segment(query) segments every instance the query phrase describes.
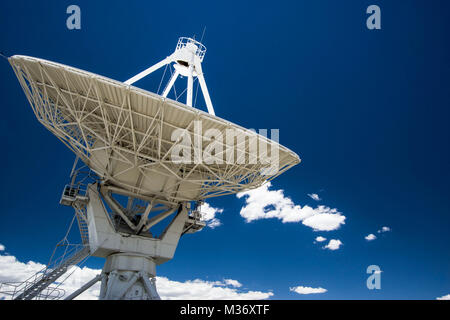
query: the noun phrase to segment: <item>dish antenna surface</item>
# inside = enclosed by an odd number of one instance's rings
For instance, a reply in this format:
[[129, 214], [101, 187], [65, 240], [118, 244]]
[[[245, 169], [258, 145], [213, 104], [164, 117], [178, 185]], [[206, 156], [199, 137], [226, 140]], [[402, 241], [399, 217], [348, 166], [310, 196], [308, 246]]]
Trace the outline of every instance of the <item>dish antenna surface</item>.
[[[207, 50], [204, 45], [192, 38], [179, 38], [176, 48], [171, 55], [127, 81], [121, 82], [61, 64], [26, 56], [12, 56], [9, 60], [38, 120], [67, 146], [77, 157], [71, 173], [71, 183], [64, 188], [60, 203], [73, 207], [83, 241], [82, 247], [30, 280], [15, 287], [13, 298], [18, 299], [52, 298], [43, 292], [70, 267], [92, 255], [107, 258], [102, 273], [67, 298], [73, 299], [98, 281], [102, 281], [100, 299], [159, 299], [155, 284], [156, 266], [172, 259], [181, 235], [201, 230], [205, 225], [201, 212], [201, 205], [205, 199], [256, 188], [301, 162], [295, 153], [266, 137], [215, 116], [214, 110], [201, 66]], [[131, 85], [168, 64], [175, 69], [161, 96]], [[179, 76], [187, 77], [186, 104], [167, 98]], [[194, 80], [199, 81], [208, 113], [192, 107]], [[158, 230], [165, 221], [169, 222], [157, 236]]]

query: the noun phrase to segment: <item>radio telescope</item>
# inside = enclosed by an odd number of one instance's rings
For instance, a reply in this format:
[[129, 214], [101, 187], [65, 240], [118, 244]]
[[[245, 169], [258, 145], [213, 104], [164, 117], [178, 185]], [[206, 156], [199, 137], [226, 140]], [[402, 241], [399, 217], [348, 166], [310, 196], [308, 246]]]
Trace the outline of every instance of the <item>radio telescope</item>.
[[[13, 287], [13, 299], [55, 298], [55, 291], [49, 286], [71, 267], [91, 255], [107, 259], [101, 274], [68, 297], [74, 298], [97, 282], [101, 281], [100, 299], [134, 299], [138, 300], [159, 299], [155, 284], [156, 266], [173, 258], [179, 240], [182, 235], [199, 231], [205, 226], [201, 212], [201, 204], [205, 199], [234, 193], [258, 187], [279, 175], [300, 162], [299, 156], [274, 141], [216, 116], [203, 73], [202, 64], [206, 51], [205, 46], [196, 40], [184, 37], [179, 39], [176, 49], [171, 55], [127, 81], [121, 82], [61, 64], [26, 56], [12, 56], [9, 60], [38, 120], [76, 155], [70, 182], [64, 189], [60, 203], [74, 208], [83, 244], [27, 281]], [[143, 90], [131, 85], [162, 67], [175, 69], [161, 95]], [[179, 76], [187, 78], [185, 103], [167, 98]], [[193, 107], [194, 81], [199, 83], [208, 113]], [[266, 161], [269, 154], [278, 156], [275, 167]], [[187, 149], [186, 141], [191, 141], [195, 148]], [[185, 159], [174, 159], [174, 155], [180, 156], [180, 149]], [[156, 229], [167, 223], [158, 236]], [[231, 139], [217, 139], [228, 135], [232, 132]]]

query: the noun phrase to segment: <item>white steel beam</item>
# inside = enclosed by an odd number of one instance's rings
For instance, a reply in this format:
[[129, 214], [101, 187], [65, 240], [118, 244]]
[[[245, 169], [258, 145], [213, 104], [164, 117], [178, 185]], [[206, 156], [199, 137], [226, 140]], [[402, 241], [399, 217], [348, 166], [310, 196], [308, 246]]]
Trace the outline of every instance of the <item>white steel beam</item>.
[[124, 82], [125, 84], [130, 85], [140, 80], [150, 74], [154, 72], [172, 61], [171, 56], [170, 56], [165, 59], [147, 69], [130, 79]]
[[179, 71], [177, 70], [175, 70], [175, 72], [172, 76], [169, 82], [162, 95], [165, 99], [166, 98], [174, 84], [176, 80], [179, 75]]
[[207, 87], [203, 74], [199, 74], [198, 77], [203, 95], [206, 103], [209, 114], [214, 115], [215, 115], [214, 109], [211, 101]]
[[156, 216], [146, 221], [146, 224], [143, 230], [143, 231], [147, 231], [148, 230], [153, 226], [157, 224], [175, 212], [176, 208], [170, 210], [168, 210], [159, 214]]
[[201, 63], [197, 62], [196, 64], [195, 62], [195, 68], [202, 92], [206, 103], [209, 114], [214, 115], [216, 115], [215, 114], [213, 106], [207, 87], [205, 79], [204, 78]]
[[66, 296], [65, 300], [72, 300], [77, 297], [95, 284], [99, 281], [102, 280], [105, 275], [103, 274], [99, 274], [87, 283], [67, 297]]
[[193, 67], [191, 64], [189, 67], [188, 81], [187, 92], [187, 96], [186, 105], [192, 107], [193, 91]]

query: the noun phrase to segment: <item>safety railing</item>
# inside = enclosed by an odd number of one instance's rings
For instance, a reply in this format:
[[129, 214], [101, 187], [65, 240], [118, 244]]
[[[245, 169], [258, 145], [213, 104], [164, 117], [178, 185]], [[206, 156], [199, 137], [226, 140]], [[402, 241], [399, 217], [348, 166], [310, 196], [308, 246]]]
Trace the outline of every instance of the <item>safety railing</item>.
[[181, 49], [185, 47], [189, 44], [194, 44], [197, 48], [195, 55], [197, 55], [200, 59], [202, 62], [206, 52], [206, 47], [201, 43], [191, 38], [184, 37], [180, 37], [178, 41], [178, 43], [176, 49]]
[[[6, 296], [12, 299], [20, 295], [23, 291], [24, 286], [31, 286], [31, 283], [25, 282], [7, 282], [3, 283], [0, 283], [0, 300], [2, 296]], [[36, 295], [35, 299], [40, 300], [58, 300], [65, 296], [65, 290], [60, 288], [54, 287], [48, 287]]]

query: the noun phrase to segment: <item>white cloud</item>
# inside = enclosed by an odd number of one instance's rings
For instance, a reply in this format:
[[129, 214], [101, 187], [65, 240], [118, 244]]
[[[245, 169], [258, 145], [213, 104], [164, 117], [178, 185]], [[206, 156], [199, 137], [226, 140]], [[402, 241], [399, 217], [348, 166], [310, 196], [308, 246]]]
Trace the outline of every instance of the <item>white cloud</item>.
[[239, 288], [237, 287], [242, 287], [242, 285], [239, 281], [231, 279], [225, 279], [222, 281], [218, 281], [210, 282], [217, 286], [229, 286]]
[[376, 232], [381, 233], [392, 231], [391, 230], [391, 228], [386, 226], [384, 226], [379, 230]]
[[257, 300], [266, 299], [274, 295], [272, 292], [251, 291], [243, 292], [238, 291], [234, 285], [223, 286], [223, 282], [217, 285], [216, 282], [211, 282], [198, 279], [184, 282], [172, 281], [164, 277], [157, 277], [156, 283], [158, 292], [162, 299], [173, 300], [252, 300]]
[[376, 239], [377, 238], [374, 234], [370, 234], [368, 235], [364, 238], [368, 241], [372, 241]]
[[1, 244], [0, 245], [0, 252], [5, 250], [5, 246]]
[[343, 243], [340, 240], [336, 239], [331, 239], [327, 245], [322, 248], [326, 249], [333, 250], [338, 250]]
[[302, 221], [303, 224], [312, 228], [316, 231], [330, 231], [339, 229], [342, 224], [345, 224], [346, 217], [342, 215], [335, 209], [331, 209], [328, 207], [320, 206], [314, 209], [314, 214]]
[[[252, 300], [267, 299], [274, 295], [272, 292], [238, 290], [242, 285], [239, 281], [231, 279], [225, 279], [220, 282], [205, 281], [199, 279], [182, 282], [170, 280], [165, 277], [156, 277], [156, 283], [157, 289], [162, 299], [170, 299], [174, 300], [178, 299], [219, 300], [223, 299], [236, 300]], [[30, 261], [26, 263], [20, 262], [12, 255], [0, 255], [0, 282], [20, 282], [25, 280], [44, 268], [43, 264], [37, 263]], [[102, 271], [85, 267], [81, 268], [73, 267], [74, 273], [63, 282], [59, 288], [64, 290], [66, 296], [73, 292], [92, 279]], [[98, 283], [76, 298], [84, 300], [97, 300], [100, 292], [100, 283]], [[7, 299], [10, 297], [0, 294], [0, 301], [3, 297]], [[64, 279], [67, 275], [66, 273], [60, 280]], [[56, 286], [53, 283], [52, 287]]]
[[209, 227], [213, 229], [221, 225], [221, 221], [217, 218], [216, 219], [216, 214], [219, 214], [223, 212], [223, 209], [214, 208], [207, 203], [206, 202], [201, 206], [200, 211], [202, 214], [202, 218], [201, 220], [206, 222], [208, 227]]
[[318, 294], [327, 292], [327, 290], [323, 288], [319, 287], [319, 288], [306, 287], [302, 286], [296, 286], [298, 287], [294, 287], [290, 288], [290, 291], [296, 292], [296, 293], [304, 295], [309, 294]]
[[11, 282], [22, 281], [26, 279], [38, 271], [45, 267], [44, 265], [37, 263], [31, 261], [26, 263], [19, 262], [14, 256], [6, 255], [0, 255], [0, 282]]
[[290, 198], [284, 196], [283, 190], [269, 190], [271, 183], [267, 183], [256, 189], [239, 193], [237, 195], [238, 198], [246, 197], [246, 204], [240, 211], [241, 216], [249, 222], [261, 219], [266, 219], [275, 218], [280, 220], [284, 223], [293, 222], [301, 222], [305, 225], [312, 228], [316, 231], [329, 231], [338, 229], [344, 222], [346, 217], [336, 210], [325, 206], [319, 206], [315, 208], [306, 205], [302, 207], [294, 204]]
[[328, 239], [324, 238], [326, 237], [319, 236], [315, 238], [315, 241], [320, 242], [322, 242]]
[[224, 279], [225, 284], [230, 286], [237, 287], [242, 287], [242, 285], [239, 281], [231, 279]]
[[308, 194], [309, 197], [316, 201], [320, 201], [321, 199], [318, 194], [312, 193], [313, 194]]
[[219, 219], [215, 218], [212, 219], [207, 222], [207, 226], [212, 229], [216, 228], [217, 227], [222, 225], [221, 221]]
[[445, 295], [441, 297], [438, 297], [435, 299], [440, 300], [450, 300], [450, 294], [446, 294], [448, 295]]
[[[24, 263], [17, 260], [16, 257], [9, 255], [0, 255], [0, 282], [21, 282], [27, 279], [45, 267], [45, 265], [31, 261]], [[65, 282], [58, 287], [63, 290], [64, 290], [67, 295], [73, 292], [79, 288], [100, 273], [102, 271], [84, 267], [83, 268], [75, 267], [68, 272], [75, 271]], [[92, 299], [97, 299], [100, 291], [100, 284], [98, 283], [79, 296], [79, 299], [91, 300]], [[63, 281], [69, 272], [61, 277], [63, 278], [57, 280]], [[0, 299], [3, 297], [10, 298], [7, 296], [0, 295]], [[51, 287], [55, 287], [57, 283], [51, 285]]]

